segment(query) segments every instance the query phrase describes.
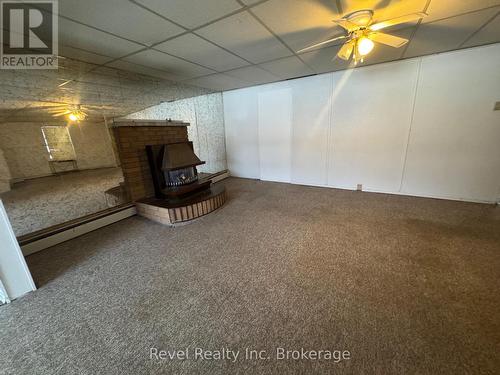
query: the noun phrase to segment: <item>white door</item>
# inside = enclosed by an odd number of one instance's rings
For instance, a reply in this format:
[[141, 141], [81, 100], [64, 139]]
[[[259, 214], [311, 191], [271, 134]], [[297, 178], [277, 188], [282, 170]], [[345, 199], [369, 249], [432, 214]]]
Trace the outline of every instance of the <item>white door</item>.
[[1, 280], [0, 281], [0, 305], [5, 304], [10, 302], [10, 300], [5, 289]]
[[9, 221], [2, 202], [0, 199], [0, 279], [2, 282], [2, 288], [11, 299], [15, 299], [27, 293], [36, 289], [35, 285]]

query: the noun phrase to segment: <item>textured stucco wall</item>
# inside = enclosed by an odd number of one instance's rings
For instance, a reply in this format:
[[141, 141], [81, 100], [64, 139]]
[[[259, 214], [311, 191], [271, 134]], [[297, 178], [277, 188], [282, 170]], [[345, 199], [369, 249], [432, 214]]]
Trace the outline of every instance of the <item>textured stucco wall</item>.
[[10, 184], [11, 176], [9, 168], [5, 159], [4, 154], [2, 149], [0, 149], [0, 193], [2, 193], [10, 190]]
[[4, 204], [14, 231], [17, 236], [23, 235], [86, 215], [103, 210], [117, 203], [112, 197], [105, 193], [109, 189], [116, 187], [123, 181], [123, 176], [120, 168], [103, 168], [99, 169], [88, 170], [56, 176], [50, 176], [21, 182], [15, 185], [11, 191], [1, 194], [0, 198]]
[[4, 123], [0, 125], [0, 146], [4, 151], [4, 155], [11, 173], [12, 179], [22, 179], [32, 177], [49, 175], [51, 172], [48, 162], [48, 154], [44, 144], [43, 136], [41, 130], [42, 123]]
[[132, 119], [138, 119], [161, 120], [169, 119], [191, 123], [188, 129], [189, 140], [193, 141], [195, 152], [206, 164], [197, 168], [201, 172], [207, 172], [212, 173], [227, 169], [225, 144], [224, 121], [222, 95], [221, 93], [215, 93], [176, 101], [163, 103], [132, 114], [126, 117]]
[[[11, 178], [16, 180], [50, 175], [51, 171], [48, 162], [48, 154], [44, 142], [41, 127], [47, 125], [52, 125], [49, 123], [29, 122], [0, 124], [0, 146], [4, 151], [4, 156], [10, 170]], [[109, 133], [104, 123], [81, 122], [77, 125], [71, 125], [69, 129], [75, 151], [79, 169], [88, 169], [117, 166], [114, 157]]]
[[92, 169], [106, 167], [112, 167], [117, 165], [112, 146], [112, 142], [109, 130], [104, 122], [93, 123], [91, 122], [83, 122], [76, 126], [70, 126], [70, 133], [73, 143], [77, 159], [79, 169]]

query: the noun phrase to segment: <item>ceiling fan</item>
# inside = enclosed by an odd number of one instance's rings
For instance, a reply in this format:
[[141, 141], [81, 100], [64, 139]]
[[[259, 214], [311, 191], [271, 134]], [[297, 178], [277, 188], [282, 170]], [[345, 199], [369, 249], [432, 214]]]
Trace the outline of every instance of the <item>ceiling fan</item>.
[[407, 39], [380, 32], [383, 29], [392, 26], [421, 19], [428, 15], [425, 13], [414, 13], [379, 22], [374, 23], [372, 10], [360, 10], [347, 15], [337, 20], [333, 20], [334, 23], [342, 27], [347, 33], [347, 35], [337, 36], [309, 46], [297, 51], [297, 54], [338, 40], [347, 39], [336, 55], [343, 60], [349, 60], [352, 55], [354, 63], [363, 62], [363, 58], [371, 52], [374, 47], [374, 42], [384, 44], [398, 49], [409, 41]]

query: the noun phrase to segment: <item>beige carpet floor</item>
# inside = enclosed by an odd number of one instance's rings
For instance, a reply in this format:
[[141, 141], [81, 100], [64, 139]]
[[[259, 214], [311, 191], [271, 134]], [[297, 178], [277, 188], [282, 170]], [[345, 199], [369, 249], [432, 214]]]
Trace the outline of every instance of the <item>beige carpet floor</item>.
[[[478, 204], [327, 189], [239, 179], [226, 180], [230, 200], [223, 208], [190, 224], [171, 229], [135, 216], [31, 256], [27, 260], [40, 289], [0, 309], [0, 374], [234, 374], [241, 373], [264, 374], [495, 374], [500, 368], [500, 213], [497, 207]], [[351, 357], [338, 362], [326, 359], [275, 359], [275, 349], [349, 351]], [[237, 361], [193, 358], [197, 347], [209, 350], [225, 348], [242, 351]], [[189, 347], [190, 359], [150, 359], [150, 348], [172, 351]], [[243, 359], [245, 348], [267, 351], [264, 360]]]

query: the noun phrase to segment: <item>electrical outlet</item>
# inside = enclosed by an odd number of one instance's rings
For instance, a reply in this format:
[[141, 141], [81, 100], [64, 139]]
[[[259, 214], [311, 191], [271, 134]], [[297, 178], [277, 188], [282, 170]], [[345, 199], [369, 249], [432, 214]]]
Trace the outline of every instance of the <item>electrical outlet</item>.
[[362, 184], [357, 184], [357, 191], [362, 191]]
[[494, 107], [494, 111], [500, 110], [500, 101], [499, 101], [495, 103]]

